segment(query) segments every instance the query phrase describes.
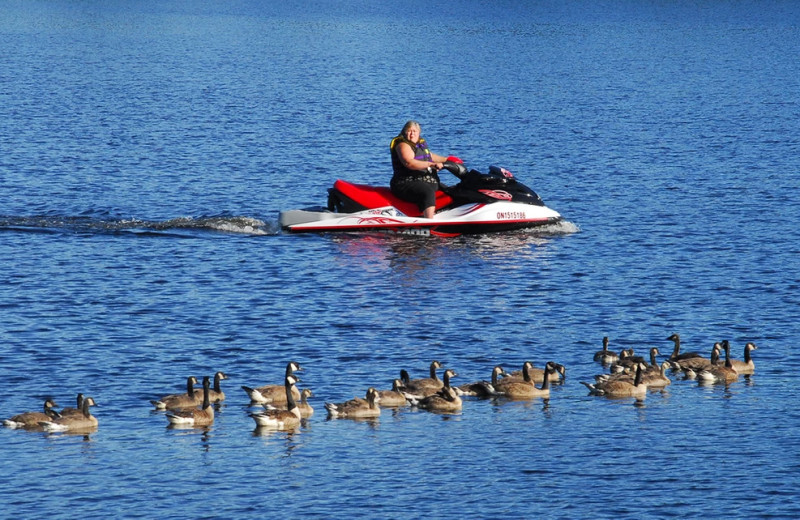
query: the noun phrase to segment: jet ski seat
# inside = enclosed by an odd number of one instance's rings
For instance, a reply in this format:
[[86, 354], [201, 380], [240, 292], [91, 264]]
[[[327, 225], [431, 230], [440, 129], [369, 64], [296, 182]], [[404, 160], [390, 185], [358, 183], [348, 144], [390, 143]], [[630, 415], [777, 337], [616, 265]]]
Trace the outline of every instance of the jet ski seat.
[[[393, 194], [389, 187], [378, 187], [352, 183], [339, 179], [334, 182], [333, 191], [338, 192], [337, 197], [340, 203], [344, 203], [344, 212], [352, 212], [367, 209], [372, 209], [392, 205], [407, 216], [416, 217], [423, 216], [416, 204], [400, 199]], [[436, 209], [438, 210], [452, 203], [454, 199], [439, 189], [436, 194]], [[343, 202], [339, 194], [347, 199]], [[331, 193], [329, 199], [334, 195]]]

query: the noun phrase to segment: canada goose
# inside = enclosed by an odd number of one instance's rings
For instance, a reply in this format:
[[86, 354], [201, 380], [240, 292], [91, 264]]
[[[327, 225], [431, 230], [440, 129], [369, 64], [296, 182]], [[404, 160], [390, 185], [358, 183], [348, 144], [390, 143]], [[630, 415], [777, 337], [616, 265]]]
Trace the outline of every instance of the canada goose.
[[[214, 376], [213, 382], [213, 386], [209, 391], [209, 399], [211, 403], [218, 403], [225, 400], [225, 393], [221, 390], [220, 381], [228, 379], [227, 375], [221, 371], [217, 371]], [[202, 399], [202, 390], [195, 390], [194, 392], [196, 404], [200, 403]]]
[[431, 387], [423, 388], [424, 392], [414, 393], [410, 392], [404, 389], [401, 391], [405, 397], [411, 401], [416, 401], [435, 394], [443, 389], [450, 388], [450, 379], [457, 376], [454, 370], [448, 368], [444, 373], [441, 381], [442, 387], [438, 390], [431, 393], [429, 392]]
[[435, 393], [443, 387], [443, 381], [438, 378], [436, 370], [442, 368], [441, 362], [434, 360], [430, 366], [430, 374], [428, 378], [415, 379], [407, 381], [403, 381], [406, 393], [416, 396], [420, 396], [424, 397]]
[[[264, 411], [252, 413], [250, 415], [259, 427], [265, 427], [283, 430], [289, 430], [297, 428], [300, 424], [302, 417], [302, 413], [296, 402], [294, 395], [296, 389], [295, 385], [298, 381], [297, 377], [292, 374], [290, 374], [285, 377], [284, 389], [287, 406], [286, 410], [275, 408], [268, 404], [264, 404], [266, 409]], [[306, 388], [300, 396], [306, 395]]]
[[[611, 372], [620, 372], [626, 369], [630, 369], [635, 371], [636, 366], [640, 364], [648, 364], [644, 357], [635, 354], [634, 348], [631, 348], [626, 350], [621, 351], [618, 361], [612, 364], [610, 368]], [[655, 360], [655, 355], [659, 352], [654, 348], [650, 350], [651, 360], [658, 364]]]
[[372, 418], [379, 417], [381, 410], [379, 406], [380, 400], [380, 396], [378, 392], [374, 387], [370, 387], [366, 393], [366, 399], [356, 398], [350, 400], [342, 403], [325, 403], [325, 407], [330, 418]]
[[413, 400], [412, 404], [417, 407], [436, 412], [448, 412], [452, 413], [461, 411], [463, 403], [461, 399], [454, 388], [446, 386], [436, 393], [418, 400]]
[[[240, 387], [248, 394], [252, 403], [265, 404], [271, 404], [277, 406], [285, 406], [287, 403], [284, 385], [265, 385], [255, 388], [244, 386]], [[291, 361], [286, 365], [285, 377], [292, 375], [298, 371], [304, 370], [297, 362]], [[292, 386], [292, 393], [295, 400], [301, 399], [300, 393], [296, 386]]]
[[3, 421], [4, 426], [14, 429], [33, 429], [42, 430], [41, 422], [47, 422], [59, 418], [61, 415], [52, 408], [58, 406], [50, 397], [44, 401], [43, 412], [31, 411], [15, 415], [10, 418]]
[[379, 390], [380, 402], [380, 407], [397, 407], [406, 406], [408, 402], [405, 396], [402, 392], [403, 384], [401, 380], [395, 378], [391, 390]]
[[76, 400], [76, 407], [72, 408], [73, 407], [66, 407], [62, 409], [59, 413], [60, 415], [81, 414], [83, 413], [82, 406], [84, 398], [84, 394], [78, 392]]
[[670, 361], [677, 361], [692, 358], [698, 357], [702, 357], [699, 353], [695, 352], [680, 353], [680, 338], [679, 334], [675, 333], [670, 336], [666, 339], [674, 342], [674, 348], [672, 353], [669, 358]]
[[688, 378], [694, 378], [694, 375], [699, 371], [720, 364], [719, 361], [722, 346], [718, 342], [713, 345], [710, 358], [698, 357], [689, 358], [681, 360], [668, 360], [674, 370], [682, 370]]
[[187, 377], [187, 392], [183, 394], [173, 394], [165, 396], [157, 400], [150, 400], [157, 410], [173, 410], [187, 408], [191, 408], [197, 406], [199, 402], [194, 391], [194, 385], [198, 383], [197, 379], [193, 376]]
[[461, 385], [455, 388], [457, 395], [462, 396], [476, 396], [482, 398], [487, 398], [497, 394], [495, 390], [500, 375], [505, 374], [504, 369], [499, 364], [493, 368], [491, 376], [491, 382], [484, 380]]
[[741, 375], [750, 375], [754, 374], [754, 363], [751, 356], [751, 351], [759, 348], [753, 342], [749, 342], [745, 345], [744, 352], [744, 361], [741, 360], [731, 359], [732, 367]]
[[90, 407], [97, 405], [92, 397], [84, 397], [82, 404], [82, 413], [79, 415], [73, 415], [71, 414], [40, 423], [43, 428], [48, 431], [82, 431], [95, 429], [98, 425], [98, 420], [90, 412]]
[[726, 383], [735, 382], [738, 378], [739, 374], [733, 366], [730, 357], [730, 346], [728, 340], [722, 341], [722, 347], [725, 352], [725, 361], [724, 365], [715, 365], [701, 370], [697, 372], [697, 379], [702, 383]]
[[[548, 375], [550, 382], [557, 382], [565, 380], [565, 366], [554, 362], [555, 371]], [[539, 384], [543, 383], [546, 368], [538, 368], [531, 366], [528, 371], [530, 378], [534, 383]], [[501, 381], [520, 381], [524, 380], [523, 370], [518, 370], [513, 372]]]
[[590, 395], [598, 395], [610, 397], [636, 397], [638, 398], [645, 397], [647, 392], [647, 385], [642, 382], [643, 372], [643, 365], [639, 364], [636, 368], [636, 374], [633, 382], [627, 381], [622, 379], [614, 380], [592, 384], [581, 381], [590, 391]]
[[594, 361], [599, 362], [604, 365], [609, 365], [617, 361], [619, 357], [615, 352], [608, 350], [609, 339], [607, 335], [603, 339], [603, 346], [602, 350], [598, 351], [594, 354]]
[[511, 399], [527, 399], [539, 397], [549, 397], [550, 393], [550, 375], [556, 371], [555, 363], [551, 361], [546, 364], [545, 369], [545, 375], [541, 384], [542, 386], [537, 388], [534, 382], [530, 376], [530, 371], [533, 365], [530, 361], [523, 364], [523, 381], [508, 381], [502, 380], [498, 381], [497, 392]]
[[214, 423], [214, 410], [210, 402], [210, 388], [211, 384], [209, 376], [204, 376], [203, 381], [203, 401], [199, 408], [179, 410], [175, 410], [166, 414], [167, 419], [171, 425], [188, 426], [206, 426]]
[[667, 361], [663, 361], [659, 367], [658, 365], [649, 367], [643, 374], [642, 381], [649, 389], [658, 389], [663, 388], [671, 384], [671, 381], [666, 374], [666, 370], [672, 365]]

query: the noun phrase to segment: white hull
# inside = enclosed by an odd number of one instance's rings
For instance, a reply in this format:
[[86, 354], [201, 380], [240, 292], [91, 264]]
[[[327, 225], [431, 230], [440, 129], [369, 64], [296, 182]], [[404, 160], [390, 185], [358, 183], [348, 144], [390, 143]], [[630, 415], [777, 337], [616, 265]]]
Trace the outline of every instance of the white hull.
[[561, 220], [561, 215], [548, 207], [500, 201], [489, 204], [474, 203], [443, 210], [436, 214], [433, 219], [407, 216], [391, 205], [352, 213], [337, 213], [328, 211], [292, 210], [280, 212], [280, 225], [284, 230], [295, 233], [304, 232], [352, 232], [380, 230], [408, 234], [441, 235], [469, 233], [481, 233], [535, 227], [554, 223]]

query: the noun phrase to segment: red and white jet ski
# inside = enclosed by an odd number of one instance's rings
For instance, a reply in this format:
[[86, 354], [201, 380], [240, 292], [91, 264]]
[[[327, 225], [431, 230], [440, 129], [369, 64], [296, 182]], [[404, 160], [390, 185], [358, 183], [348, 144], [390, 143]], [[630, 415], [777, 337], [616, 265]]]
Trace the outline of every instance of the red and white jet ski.
[[294, 233], [307, 232], [364, 232], [383, 231], [407, 234], [449, 236], [514, 230], [558, 223], [562, 218], [559, 213], [547, 207], [536, 193], [518, 181], [508, 170], [492, 166], [487, 174], [465, 168], [459, 159], [449, 156], [445, 168], [461, 180], [457, 185], [439, 190], [436, 195], [436, 213], [433, 219], [424, 218], [416, 204], [402, 200], [393, 195], [389, 187], [376, 187], [337, 180], [329, 191], [327, 209], [319, 208], [283, 211], [280, 215], [280, 224], [283, 230]]

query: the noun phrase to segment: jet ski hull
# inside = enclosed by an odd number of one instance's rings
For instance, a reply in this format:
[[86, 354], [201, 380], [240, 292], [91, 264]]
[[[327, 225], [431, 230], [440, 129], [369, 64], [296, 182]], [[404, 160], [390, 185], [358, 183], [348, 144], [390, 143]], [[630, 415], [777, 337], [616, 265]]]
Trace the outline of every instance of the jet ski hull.
[[382, 231], [403, 234], [426, 235], [446, 235], [477, 234], [509, 231], [543, 226], [559, 222], [562, 217], [555, 211], [545, 206], [526, 205], [508, 202], [495, 202], [490, 204], [480, 203], [472, 203], [441, 211], [432, 219], [408, 216], [391, 206], [369, 209], [352, 213], [339, 213], [328, 211], [304, 210], [283, 211], [280, 216], [280, 225], [284, 230], [292, 233], [351, 232], [367, 232]]

